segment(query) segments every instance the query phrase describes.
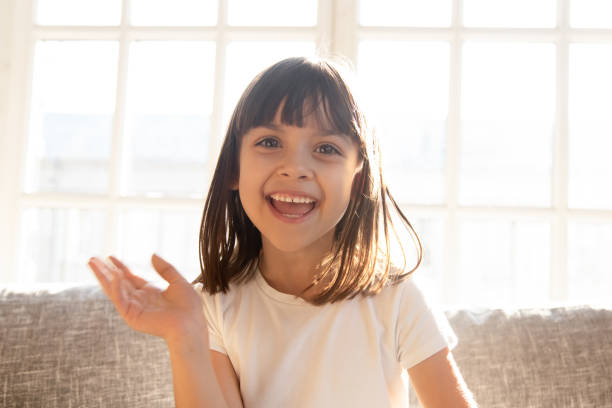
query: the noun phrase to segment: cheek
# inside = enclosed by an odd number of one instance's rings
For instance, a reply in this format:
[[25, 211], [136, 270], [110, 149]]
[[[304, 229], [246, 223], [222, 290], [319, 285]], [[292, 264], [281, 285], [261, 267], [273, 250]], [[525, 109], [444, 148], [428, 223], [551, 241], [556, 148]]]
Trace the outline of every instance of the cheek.
[[328, 186], [327, 191], [335, 195], [336, 195], [338, 203], [342, 205], [347, 205], [351, 198], [351, 193], [357, 187], [354, 187], [356, 183], [356, 177], [353, 176], [353, 171], [348, 169], [344, 169], [335, 173], [333, 177], [328, 178]]

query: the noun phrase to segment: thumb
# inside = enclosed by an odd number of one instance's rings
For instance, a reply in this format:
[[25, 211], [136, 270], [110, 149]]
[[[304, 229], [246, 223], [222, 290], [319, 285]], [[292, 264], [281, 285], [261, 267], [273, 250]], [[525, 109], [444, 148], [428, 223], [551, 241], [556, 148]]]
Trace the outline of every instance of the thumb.
[[182, 276], [171, 264], [167, 262], [156, 254], [153, 254], [151, 260], [153, 266], [155, 270], [159, 273], [162, 278], [171, 284], [183, 280], [185, 280]]

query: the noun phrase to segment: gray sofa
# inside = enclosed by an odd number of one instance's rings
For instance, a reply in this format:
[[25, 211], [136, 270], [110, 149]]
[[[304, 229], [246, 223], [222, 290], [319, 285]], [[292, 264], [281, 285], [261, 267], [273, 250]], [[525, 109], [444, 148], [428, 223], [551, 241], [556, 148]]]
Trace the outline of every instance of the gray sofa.
[[[144, 407], [170, 407], [174, 405], [172, 379], [168, 353], [163, 340], [133, 331], [119, 318], [113, 306], [97, 286], [84, 286], [55, 291], [18, 292], [0, 289], [0, 407]], [[453, 354], [480, 407], [612, 407], [612, 310], [582, 307], [532, 310], [448, 311], [447, 316], [460, 339]], [[417, 406], [415, 395], [411, 392], [411, 406]]]

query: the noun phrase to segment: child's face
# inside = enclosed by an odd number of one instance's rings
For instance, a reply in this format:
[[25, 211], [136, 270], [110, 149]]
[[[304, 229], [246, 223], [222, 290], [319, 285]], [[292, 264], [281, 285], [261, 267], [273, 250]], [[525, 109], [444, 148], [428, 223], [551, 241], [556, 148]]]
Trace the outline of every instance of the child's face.
[[285, 252], [298, 251], [314, 245], [331, 245], [335, 226], [343, 216], [350, 200], [352, 183], [361, 166], [356, 143], [347, 135], [328, 134], [322, 129], [329, 127], [318, 123], [313, 116], [306, 117], [302, 128], [280, 124], [281, 105], [270, 127], [256, 127], [247, 132], [242, 139], [239, 158], [240, 164], [238, 187], [240, 199], [247, 215], [262, 234], [262, 240]]

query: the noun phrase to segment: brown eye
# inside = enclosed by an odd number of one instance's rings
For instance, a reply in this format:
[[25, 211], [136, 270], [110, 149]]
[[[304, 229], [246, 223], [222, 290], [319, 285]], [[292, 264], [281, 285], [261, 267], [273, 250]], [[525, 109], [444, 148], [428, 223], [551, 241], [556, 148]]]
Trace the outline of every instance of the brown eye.
[[273, 138], [266, 138], [264, 139], [263, 139], [257, 143], [256, 142], [256, 146], [261, 146], [267, 148], [273, 148], [278, 147], [279, 143], [278, 140], [277, 140]]
[[340, 152], [333, 145], [329, 144], [324, 144], [317, 146], [316, 150], [320, 153], [328, 155], [340, 154]]

